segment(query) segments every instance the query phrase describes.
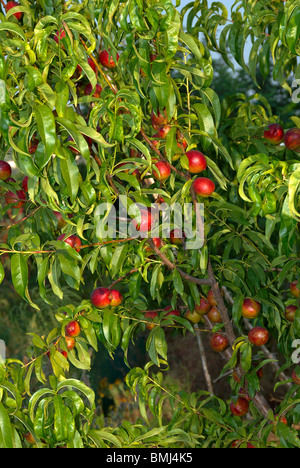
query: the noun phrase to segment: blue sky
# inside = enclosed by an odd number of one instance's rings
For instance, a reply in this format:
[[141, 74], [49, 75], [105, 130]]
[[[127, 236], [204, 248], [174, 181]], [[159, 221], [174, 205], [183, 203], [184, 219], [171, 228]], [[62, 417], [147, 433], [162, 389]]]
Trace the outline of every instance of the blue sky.
[[[224, 4], [228, 11], [228, 18], [231, 18], [231, 8], [234, 3], [234, 0], [218, 0], [220, 1]], [[247, 62], [247, 57], [250, 52], [251, 48], [251, 44], [250, 42], [248, 47], [247, 45], [245, 48], [245, 58]], [[181, 0], [181, 6], [179, 9], [179, 10], [184, 6], [191, 2], [193, 0]], [[238, 64], [234, 61], [232, 62], [235, 64], [235, 68], [240, 68]], [[208, 3], [208, 5], [210, 5], [216, 0], [209, 0]], [[217, 58], [220, 56], [217, 54], [212, 53], [212, 56]]]
[[[234, 1], [232, 0], [220, 0], [226, 7], [228, 10], [230, 15], [231, 6], [234, 4]], [[190, 3], [191, 0], [181, 0], [181, 5], [184, 6], [189, 3]], [[213, 3], [214, 0], [211, 0], [207, 3], [209, 3], [209, 5]]]

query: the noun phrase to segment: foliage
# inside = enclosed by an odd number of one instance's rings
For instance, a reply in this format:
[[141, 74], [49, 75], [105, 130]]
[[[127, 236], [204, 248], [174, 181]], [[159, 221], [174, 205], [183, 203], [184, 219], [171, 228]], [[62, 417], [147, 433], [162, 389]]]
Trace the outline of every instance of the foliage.
[[[0, 246], [0, 253], [10, 257], [11, 278], [16, 292], [35, 310], [42, 310], [51, 303], [48, 288], [62, 302], [66, 286], [82, 297], [78, 303], [64, 304], [55, 311], [57, 326], [47, 334], [31, 331], [32, 345], [27, 364], [10, 358], [0, 366], [0, 447], [31, 446], [26, 434], [32, 434], [37, 447], [228, 447], [237, 440], [260, 447], [299, 447], [299, 389], [292, 379], [281, 383], [279, 375], [295, 366], [291, 358], [300, 329], [299, 301], [289, 294], [289, 283], [299, 280], [300, 154], [262, 138], [267, 124], [279, 122], [286, 128], [299, 125], [299, 117], [283, 123], [274, 113], [266, 97], [259, 92], [227, 95], [223, 100], [212, 87], [214, 71], [210, 51], [217, 51], [231, 68], [230, 53], [256, 84], [258, 64], [261, 75], [267, 79], [273, 59], [273, 79], [290, 92], [289, 77], [299, 75], [299, 7], [296, 0], [236, 1], [232, 9], [232, 23], [223, 4], [216, 2], [209, 8], [206, 0], [196, 0], [180, 10], [170, 0], [132, 1], [20, 0], [21, 5], [0, 14], [0, 144], [2, 159], [12, 151], [14, 163], [22, 175], [28, 177], [28, 191], [21, 218], [14, 204], [5, 202], [5, 194], [11, 189], [19, 199], [20, 181], [1, 180], [3, 228], [8, 237]], [[234, 402], [243, 386], [251, 398], [249, 419], [232, 416], [228, 403], [202, 390], [193, 394], [163, 386], [164, 374], [169, 369], [165, 327], [174, 327], [182, 333], [198, 333], [185, 314], [187, 309], [194, 310], [212, 287], [222, 316], [222, 324], [212, 325], [204, 318], [203, 327], [211, 333], [222, 330], [230, 341], [224, 372], [238, 372], [238, 379], [230, 378]], [[142, 238], [105, 238], [99, 227], [109, 213], [101, 213], [98, 206], [113, 203], [120, 215], [120, 196], [125, 196], [130, 207], [140, 203], [149, 207], [161, 196], [166, 203], [193, 204], [193, 222], [199, 221], [197, 200], [205, 205], [205, 243], [201, 249], [187, 250], [184, 245], [174, 246], [167, 237], [160, 249], [150, 244], [152, 251], [146, 249], [148, 241]], [[141, 418], [135, 424], [125, 420], [117, 428], [101, 427], [94, 423], [95, 395], [87, 385], [71, 376], [73, 367], [89, 372], [91, 365], [90, 348], [97, 350], [100, 340], [112, 358], [116, 349], [121, 346], [126, 364], [129, 344], [151, 325], [146, 346], [150, 362], [143, 368], [130, 369], [126, 383], [138, 401]], [[267, 327], [284, 363], [273, 385], [288, 385], [286, 396], [274, 412], [261, 393], [257, 370], [272, 363], [249, 342], [242, 314], [243, 301], [250, 296], [262, 305], [262, 313], [252, 324]], [[196, 197], [185, 151], [197, 148], [205, 153], [208, 166], [206, 173], [214, 182], [217, 190], [208, 198]], [[120, 306], [100, 309], [91, 304], [90, 294], [96, 287], [119, 288], [125, 298]], [[165, 110], [170, 127], [167, 135], [156, 144], [150, 113]], [[167, 161], [173, 171], [164, 183], [154, 179], [156, 159]], [[75, 320], [81, 327], [74, 349], [67, 350], [66, 325]], [[110, 69], [99, 63], [99, 50], [109, 50], [117, 67]], [[77, 249], [58, 238], [58, 234], [77, 235], [83, 244]], [[35, 274], [41, 300], [34, 300], [27, 273]], [[286, 305], [298, 306], [293, 324], [285, 318]], [[97, 82], [102, 88], [100, 97], [84, 92], [89, 82], [95, 91]], [[243, 52], [247, 39], [253, 43], [249, 61], [246, 65]], [[172, 418], [167, 421], [162, 418], [164, 403], [172, 407]], [[54, 373], [47, 379], [43, 367], [49, 358]], [[153, 324], [144, 312], [150, 310], [158, 311]], [[167, 315], [167, 307], [180, 310], [180, 315]], [[33, 375], [41, 387], [32, 393]], [[288, 420], [287, 426], [277, 419], [284, 415]], [[0, 263], [1, 281], [6, 273]], [[206, 45], [199, 40], [204, 33]], [[22, 12], [21, 20], [13, 15]]]
[[[236, 94], [240, 93], [244, 94], [246, 89], [248, 95], [257, 92], [263, 95], [268, 101], [271, 107], [273, 115], [279, 116], [283, 122], [288, 122], [291, 117], [299, 116], [299, 111], [296, 105], [291, 101], [289, 92], [281, 86], [278, 82], [274, 82], [272, 76], [272, 66], [270, 73], [266, 78], [262, 76], [259, 69], [257, 71], [257, 81], [258, 87], [254, 82], [250, 75], [243, 69], [239, 67], [234, 74], [222, 59], [217, 60], [213, 60], [214, 78], [211, 86], [217, 93], [220, 99], [222, 100], [226, 97], [232, 95], [232, 89], [234, 89]], [[290, 87], [292, 88], [293, 80], [289, 78], [288, 82]]]

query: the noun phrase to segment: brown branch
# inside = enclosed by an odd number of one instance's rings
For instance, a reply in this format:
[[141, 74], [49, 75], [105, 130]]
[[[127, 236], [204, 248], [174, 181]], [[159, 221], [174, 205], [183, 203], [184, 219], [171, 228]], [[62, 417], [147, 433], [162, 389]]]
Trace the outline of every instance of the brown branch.
[[139, 271], [139, 268], [135, 268], [137, 269], [132, 269], [131, 271], [127, 273], [123, 276], [112, 283], [108, 288], [108, 289], [112, 289], [114, 286], [120, 282], [121, 282], [127, 277]]
[[99, 167], [103, 166], [102, 165], [100, 158], [94, 153], [93, 156]]
[[180, 269], [163, 254], [160, 249], [157, 248], [154, 243], [152, 239], [148, 239], [148, 242], [151, 248], [159, 257], [166, 266], [172, 271], [176, 269], [185, 280], [200, 285], [211, 285], [211, 280], [206, 278], [202, 279], [196, 278], [186, 273]]
[[43, 207], [39, 206], [32, 212], [26, 216], [22, 219], [16, 222], [11, 224], [8, 226], [3, 226], [3, 231], [7, 229], [8, 230], [12, 227], [17, 225], [25, 221], [30, 217], [34, 215], [40, 208], [42, 208]]
[[[268, 414], [271, 409], [271, 408], [262, 393], [258, 393], [252, 400], [252, 401], [255, 406], [261, 413], [264, 417], [268, 417]], [[232, 354], [232, 350], [231, 348], [227, 348], [223, 353], [219, 353], [225, 358], [227, 362], [231, 359]], [[240, 366], [239, 366], [234, 369], [234, 371], [241, 382], [245, 374]], [[204, 319], [206, 326], [212, 329], [213, 329], [213, 325], [210, 323], [209, 319], [205, 316], [204, 315]]]
[[[229, 317], [227, 308], [224, 302], [222, 294], [212, 268], [211, 261], [209, 258], [208, 266], [208, 270], [209, 276], [212, 280], [212, 289], [214, 293], [216, 300], [218, 304], [218, 308], [224, 324], [226, 333], [231, 346], [234, 344], [236, 338], [231, 321]], [[271, 409], [268, 403], [262, 394], [263, 393], [258, 393], [252, 400], [257, 409], [262, 413], [264, 417], [267, 417], [269, 412]], [[240, 365], [235, 370], [239, 378], [241, 379], [246, 375]], [[229, 355], [229, 359], [232, 354], [230, 350], [226, 350]]]
[[49, 250], [31, 251], [21, 251], [4, 249], [0, 249], [0, 254], [4, 253], [9, 254], [19, 254], [26, 255], [39, 254], [50, 253], [54, 253], [57, 251], [53, 250]]
[[137, 240], [137, 238], [135, 237], [129, 237], [131, 238], [118, 239], [104, 242], [100, 242], [92, 244], [84, 245], [80, 247], [80, 249], [91, 248], [91, 247], [104, 246], [111, 244], [118, 243], [129, 242], [133, 240]]
[[166, 309], [150, 309], [152, 310], [147, 310], [143, 311], [141, 311], [145, 314], [149, 312], [158, 313], [166, 311]]
[[[25, 255], [38, 254], [45, 254], [50, 253], [52, 254], [56, 252], [56, 250], [49, 250], [29, 251], [21, 251], [5, 249], [0, 249], [0, 256], [2, 253], [13, 254], [21, 254]], [[132, 238], [118, 239], [104, 242], [94, 243], [95, 244], [81, 245], [80, 250], [87, 248], [95, 247], [99, 246], [100, 247], [111, 244], [116, 243], [128, 242], [133, 240], [137, 240], [137, 238], [135, 237], [130, 237]]]
[[[208, 267], [207, 269], [211, 287], [217, 302], [221, 317], [224, 324], [226, 333], [230, 344], [232, 346], [236, 339], [226, 306], [220, 289], [213, 270], [210, 257], [208, 263]], [[192, 188], [191, 192], [194, 208], [196, 215], [198, 228], [201, 227], [202, 219], [197, 202], [197, 197], [195, 193]]]
[[119, 190], [117, 188], [112, 179], [112, 176], [110, 175], [108, 175], [107, 178], [109, 182], [109, 183], [117, 196], [121, 195], [120, 194]]
[[[107, 83], [115, 95], [117, 92], [116, 88], [115, 87], [108, 78], [106, 74], [105, 74], [97, 61], [93, 56], [89, 54], [89, 56], [97, 68], [100, 73]], [[84, 40], [80, 37], [80, 40], [84, 47], [87, 52], [88, 48]]]
[[[211, 288], [214, 294], [218, 307], [225, 329], [225, 331], [231, 347], [225, 350], [224, 354], [229, 361], [232, 354], [232, 348], [236, 340], [236, 337], [234, 332], [233, 325], [230, 319], [228, 311], [223, 298], [222, 292], [220, 288], [217, 280], [214, 273], [210, 256], [208, 262], [208, 267], [207, 267], [209, 279], [211, 284]], [[267, 417], [269, 412], [271, 409], [268, 403], [262, 394], [258, 393], [252, 400], [257, 409], [262, 413], [264, 417]], [[202, 223], [202, 220], [197, 203], [197, 198], [193, 190], [191, 190], [192, 197], [198, 223]], [[245, 373], [240, 365], [235, 368], [235, 370], [239, 378], [242, 380], [245, 375]], [[206, 316], [206, 321], [209, 321]]]
[[219, 284], [215, 276], [212, 266], [210, 258], [209, 257], [208, 266], [208, 274], [211, 281], [211, 286], [216, 300], [218, 304], [218, 308], [223, 322], [224, 324], [227, 337], [231, 346], [235, 343], [236, 339], [231, 321], [229, 317], [228, 311], [226, 306], [220, 289]]

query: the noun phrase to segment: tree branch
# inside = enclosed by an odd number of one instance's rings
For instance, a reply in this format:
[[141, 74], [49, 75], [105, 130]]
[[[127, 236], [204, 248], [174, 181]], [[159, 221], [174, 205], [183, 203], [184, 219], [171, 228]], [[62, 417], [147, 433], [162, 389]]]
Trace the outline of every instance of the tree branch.
[[127, 277], [134, 273], [138, 272], [139, 270], [139, 268], [135, 268], [137, 269], [133, 269], [129, 272], [112, 283], [108, 288], [109, 289], [111, 289], [116, 285], [121, 282]]
[[211, 285], [215, 298], [217, 302], [221, 317], [224, 324], [226, 333], [231, 347], [234, 344], [236, 339], [231, 321], [229, 317], [228, 311], [223, 298], [218, 282], [215, 277], [210, 258], [209, 257], [208, 264], [208, 274], [211, 281]]
[[154, 243], [152, 239], [148, 239], [148, 242], [151, 248], [159, 257], [166, 266], [172, 271], [176, 269], [184, 279], [198, 285], [211, 285], [211, 280], [207, 278], [199, 279], [201, 278], [196, 278], [186, 273], [180, 269], [163, 254], [160, 249], [157, 248]]
[[120, 194], [119, 190], [117, 188], [112, 179], [112, 176], [111, 175], [107, 175], [107, 180], [108, 178], [109, 183], [117, 196], [121, 195]]
[[[202, 338], [200, 333], [195, 333], [199, 349], [200, 355], [201, 360], [205, 379], [208, 390], [213, 396], [214, 392], [214, 391], [211, 377], [209, 372], [204, 345], [203, 346]], [[194, 328], [196, 332], [200, 330], [198, 324], [195, 324]]]

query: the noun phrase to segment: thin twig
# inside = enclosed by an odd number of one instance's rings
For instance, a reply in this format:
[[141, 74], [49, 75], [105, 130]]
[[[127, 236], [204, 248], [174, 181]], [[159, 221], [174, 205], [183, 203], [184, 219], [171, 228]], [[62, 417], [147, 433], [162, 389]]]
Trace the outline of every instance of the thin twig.
[[[213, 395], [214, 391], [211, 377], [209, 372], [204, 345], [203, 346], [202, 338], [200, 333], [195, 333], [200, 353], [200, 356], [204, 373], [204, 375], [207, 387], [209, 392]], [[195, 324], [194, 328], [196, 332], [197, 331], [199, 330], [198, 324]]]
[[196, 278], [186, 273], [180, 269], [163, 254], [160, 249], [157, 248], [154, 243], [152, 239], [148, 239], [148, 242], [151, 248], [160, 258], [165, 265], [172, 271], [176, 269], [185, 280], [192, 282], [195, 284], [202, 285], [211, 285], [211, 280], [207, 278], [202, 279]]
[[82, 249], [94, 247], [100, 247], [105, 246], [111, 244], [118, 243], [129, 242], [133, 240], [137, 240], [137, 238], [135, 237], [129, 237], [131, 238], [117, 239], [109, 241], [95, 243], [93, 244], [83, 245], [79, 248]]
[[22, 223], [22, 222], [26, 221], [29, 217], [34, 216], [35, 213], [41, 208], [43, 207], [39, 206], [34, 211], [30, 213], [22, 219], [16, 222], [9, 225], [10, 226], [5, 226], [3, 227], [3, 231], [7, 229], [8, 230], [12, 227]]
[[136, 269], [133, 269], [129, 272], [112, 283], [108, 288], [109, 289], [111, 289], [119, 283], [121, 282], [127, 277], [139, 271], [139, 268], [134, 268]]
[[108, 178], [109, 183], [117, 196], [121, 195], [120, 194], [120, 193], [113, 181], [112, 177], [111, 175], [107, 175], [107, 180]]
[[[96, 59], [91, 55], [89, 53], [89, 56], [97, 68], [100, 73], [107, 83], [115, 95], [117, 92], [116, 88], [115, 87], [110, 81], [107, 76], [103, 71]], [[86, 51], [88, 51], [88, 48], [84, 40], [80, 37], [80, 40], [84, 47], [85, 47]]]

